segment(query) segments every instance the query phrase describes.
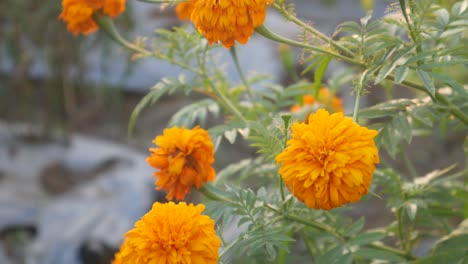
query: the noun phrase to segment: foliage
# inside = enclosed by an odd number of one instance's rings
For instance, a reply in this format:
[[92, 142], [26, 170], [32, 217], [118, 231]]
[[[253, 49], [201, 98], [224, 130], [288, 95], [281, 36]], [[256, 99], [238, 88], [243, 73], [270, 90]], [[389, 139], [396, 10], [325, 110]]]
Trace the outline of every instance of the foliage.
[[[223, 117], [223, 123], [206, 128], [217, 145], [224, 137], [230, 144], [237, 144], [240, 136], [258, 151], [255, 156], [229, 165], [219, 171], [215, 183], [206, 185], [200, 190], [207, 198], [208, 213], [217, 221], [223, 242], [220, 258], [221, 263], [236, 263], [242, 261], [249, 263], [296, 263], [300, 261], [318, 263], [438, 263], [442, 262], [463, 263], [467, 261], [467, 227], [468, 205], [466, 179], [466, 164], [454, 164], [442, 169], [431, 163], [432, 155], [445, 155], [438, 151], [431, 154], [425, 153], [427, 145], [421, 142], [439, 139], [444, 147], [450, 141], [457, 147], [465, 146], [464, 154], [467, 158], [468, 94], [464, 72], [468, 63], [466, 46], [467, 39], [468, 4], [466, 0], [440, 3], [432, 0], [401, 0], [390, 5], [385, 17], [375, 19], [370, 11], [359, 21], [347, 21], [339, 25], [333, 37], [329, 37], [297, 18], [292, 4], [285, 1], [277, 1], [271, 6], [303, 31], [299, 40], [283, 38], [261, 25], [256, 32], [277, 42], [301, 48], [305, 69], [300, 73], [290, 73], [291, 65], [285, 65], [295, 83], [288, 85], [275, 83], [268, 77], [256, 75], [245, 78], [240, 68], [241, 83], [231, 83], [220, 65], [216, 55], [223, 49], [217, 45], [209, 46], [206, 40], [196, 32], [185, 27], [169, 30], [157, 30], [154, 42], [123, 44], [141, 58], [153, 57], [173, 63], [181, 68], [182, 72], [178, 78], [160, 80], [134, 110], [129, 126], [130, 132], [143, 108], [158, 102], [164, 94], [178, 92], [203, 94], [203, 99], [181, 109], [172, 116], [168, 126], [204, 126], [208, 117]], [[340, 89], [343, 84], [352, 85], [355, 98], [353, 120], [380, 132], [375, 140], [381, 151], [381, 163], [375, 173], [370, 195], [354, 206], [349, 205], [328, 211], [313, 210], [306, 207], [287, 191], [279, 175], [275, 157], [284, 149], [289, 138], [291, 124], [302, 120], [288, 111], [289, 106], [301, 102], [303, 94], [317, 94], [326, 81], [326, 71], [334, 60], [346, 63], [347, 69], [328, 77], [333, 89]], [[386, 93], [387, 98], [363, 107], [359, 104], [368, 93]], [[369, 207], [390, 218], [384, 223], [372, 223]], [[224, 238], [225, 231], [233, 228], [239, 231], [236, 238]], [[409, 89], [411, 95], [401, 98], [397, 93], [403, 89]], [[313, 72], [313, 82], [306, 81], [307, 72]], [[235, 51], [231, 51], [235, 64], [239, 63]], [[414, 163], [423, 163], [424, 167], [416, 167]], [[427, 243], [431, 245], [429, 250], [423, 246]]]

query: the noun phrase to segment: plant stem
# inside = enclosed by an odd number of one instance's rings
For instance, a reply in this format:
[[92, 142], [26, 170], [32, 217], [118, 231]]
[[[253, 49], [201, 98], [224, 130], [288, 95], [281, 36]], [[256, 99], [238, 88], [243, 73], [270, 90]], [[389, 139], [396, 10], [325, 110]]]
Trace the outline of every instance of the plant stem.
[[232, 57], [237, 71], [242, 82], [246, 88], [247, 92], [248, 95], [250, 99], [253, 99], [253, 95], [249, 85], [240, 65], [239, 60], [237, 55], [236, 46], [232, 46], [234, 47], [231, 47], [229, 51], [230, 51], [231, 57]]
[[219, 259], [222, 260], [222, 259], [226, 253], [230, 251], [236, 244], [242, 240], [242, 236], [240, 236], [238, 237], [222, 250], [222, 251], [219, 255]]
[[362, 63], [353, 59], [334, 52], [324, 49], [312, 46], [305, 43], [300, 42], [283, 37], [273, 32], [263, 25], [262, 25], [256, 28], [256, 32], [267, 38], [272, 40], [278, 42], [310, 50], [322, 53], [327, 54], [338, 59], [352, 63], [362, 67], [366, 66]]
[[[468, 125], [468, 116], [455, 105], [450, 102], [445, 96], [438, 92], [436, 92], [435, 96], [436, 102], [442, 103], [444, 105], [448, 108], [450, 112], [462, 122], [466, 125]], [[424, 86], [420, 84], [410, 81], [404, 80], [401, 84], [407, 87], [422, 91], [426, 93], [428, 93], [427, 92]], [[386, 77], [386, 79], [394, 81], [394, 76], [395, 75], [391, 74]]]
[[402, 152], [402, 157], [406, 167], [407, 167], [408, 170], [412, 179], [416, 179], [414, 178], [418, 177], [418, 174], [411, 160], [410, 160], [408, 155], [406, 151], [404, 149], [400, 152]]
[[360, 91], [356, 91], [355, 103], [354, 105], [353, 116], [353, 120], [356, 124], [357, 122], [358, 114], [359, 110], [359, 106], [360, 98], [361, 91], [359, 90]]
[[197, 189], [207, 198], [212, 200], [225, 202], [229, 204], [236, 204], [236, 203], [227, 197], [222, 194], [221, 195], [221, 191], [211, 184], [207, 183], [208, 184], [204, 184], [200, 189]]
[[277, 2], [274, 2], [272, 6], [281, 13], [290, 21], [301, 27], [308, 32], [316, 36], [320, 39], [328, 43], [335, 48], [345, 53], [345, 55], [353, 57], [354, 56], [353, 52], [342, 46], [338, 43], [324, 34], [317, 30], [315, 28], [308, 25], [289, 12], [287, 10], [284, 5], [285, 4], [281, 5]]

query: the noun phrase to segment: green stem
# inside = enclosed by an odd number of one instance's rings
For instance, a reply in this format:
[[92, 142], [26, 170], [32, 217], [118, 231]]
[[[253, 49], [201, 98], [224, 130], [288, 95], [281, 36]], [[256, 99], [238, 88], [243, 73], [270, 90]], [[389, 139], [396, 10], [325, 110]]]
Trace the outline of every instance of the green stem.
[[400, 256], [408, 260], [416, 260], [417, 258], [413, 255], [397, 249], [381, 244], [377, 244], [373, 243], [375, 244], [369, 244], [365, 246], [370, 247], [376, 249], [387, 251]]
[[209, 184], [205, 184], [199, 189], [198, 189], [205, 197], [212, 200], [225, 202], [229, 204], [235, 204], [237, 203], [233, 201], [224, 195], [223, 195], [221, 191], [211, 184], [207, 183]]
[[[436, 91], [435, 97], [436, 101], [446, 106], [451, 113], [466, 125], [468, 125], [468, 116], [455, 105], [450, 102], [445, 96], [437, 92]], [[427, 93], [427, 91], [423, 85], [410, 81], [406, 80], [401, 83], [401, 84], [407, 87], [411, 88]], [[394, 81], [394, 76], [395, 75], [391, 74], [386, 77], [386, 79]]]
[[311, 220], [307, 220], [302, 217], [297, 216], [289, 214], [285, 214], [284, 217], [289, 220], [294, 221], [319, 230], [326, 232], [332, 235], [341, 240], [344, 240], [344, 237], [339, 234], [336, 230], [329, 226], [322, 223]]
[[405, 164], [413, 180], [414, 179], [419, 176], [413, 164], [406, 151], [404, 150], [402, 150], [402, 157]]
[[405, 245], [407, 244], [406, 241], [403, 228], [403, 221], [402, 208], [399, 208], [397, 212], [397, 216], [398, 232], [399, 239], [401, 244], [402, 248], [406, 251], [407, 246]]
[[361, 91], [357, 91], [356, 94], [355, 103], [354, 105], [353, 120], [356, 124], [357, 122], [359, 107]]
[[366, 66], [362, 63], [353, 59], [331, 51], [317, 47], [312, 46], [305, 43], [300, 42], [283, 37], [273, 32], [263, 25], [260, 26], [256, 28], [256, 32], [269, 39], [282, 43], [287, 44], [298, 47], [326, 54], [341, 60], [358, 65], [359, 66], [364, 67]]
[[308, 32], [316, 36], [320, 39], [328, 43], [335, 48], [345, 53], [345, 55], [349, 56], [354, 57], [354, 54], [348, 49], [342, 46], [324, 34], [312, 27], [308, 25], [289, 12], [287, 10], [284, 5], [285, 4], [281, 5], [277, 2], [274, 2], [272, 6], [281, 13], [290, 21], [301, 27]]
[[226, 253], [230, 251], [234, 246], [242, 240], [242, 236], [240, 236], [233, 241], [227, 246], [225, 247], [219, 255], [219, 259], [222, 260], [222, 259]]
[[245, 76], [240, 66], [239, 60], [237, 55], [236, 46], [234, 46], [228, 51], [230, 51], [231, 57], [232, 57], [237, 71], [242, 82], [246, 88], [247, 92], [248, 95], [250, 99], [253, 99], [253, 95], [249, 85]]
[[[300, 232], [299, 230], [299, 234], [302, 239], [303, 240], [307, 250], [312, 258], [314, 257], [315, 253], [314, 249], [316, 248], [313, 241], [311, 241], [307, 235], [302, 229]], [[314, 261], [313, 263], [315, 263]]]

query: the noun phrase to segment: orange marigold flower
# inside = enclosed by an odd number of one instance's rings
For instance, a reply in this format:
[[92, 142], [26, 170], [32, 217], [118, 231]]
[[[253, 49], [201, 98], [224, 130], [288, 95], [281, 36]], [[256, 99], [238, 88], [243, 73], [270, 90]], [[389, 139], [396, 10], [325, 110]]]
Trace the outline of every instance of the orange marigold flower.
[[62, 20], [67, 23], [68, 30], [75, 35], [81, 33], [85, 35], [89, 34], [97, 30], [98, 26], [95, 22], [92, 17], [95, 12], [102, 10], [104, 14], [113, 17], [117, 16], [125, 10], [125, 0], [62, 0], [62, 11], [59, 17]]
[[153, 142], [160, 148], [150, 148], [150, 155], [146, 160], [152, 166], [158, 169], [154, 174], [157, 179], [156, 183], [157, 189], [163, 189], [167, 192], [166, 199], [171, 200], [175, 197], [178, 201], [185, 198], [186, 194], [190, 192], [190, 188], [194, 185], [199, 188], [208, 181], [214, 180], [215, 176], [215, 170], [211, 165], [214, 161], [214, 146], [207, 131], [201, 128], [197, 127], [190, 130], [185, 128], [174, 127], [163, 130], [163, 135], [157, 136]]
[[276, 157], [276, 161], [282, 164], [279, 172], [288, 188], [294, 196], [311, 208], [329, 210], [347, 203], [359, 201], [361, 196], [368, 193], [368, 189], [371, 183], [375, 166], [379, 161], [378, 151], [373, 139], [378, 132], [358, 125], [349, 117], [344, 117], [341, 112], [330, 115], [326, 110], [321, 109], [308, 117], [308, 123], [299, 122], [292, 126], [292, 137], [288, 142], [288, 147]]
[[235, 40], [244, 45], [253, 33], [255, 28], [263, 24], [266, 16], [266, 7], [274, 1], [272, 0], [197, 0], [192, 13], [191, 19], [200, 33], [205, 36], [210, 44], [221, 42], [225, 48], [229, 48], [235, 45]]
[[177, 16], [180, 20], [190, 20], [192, 12], [194, 8], [195, 2], [197, 0], [191, 0], [177, 4], [176, 8], [176, 12]]
[[[336, 96], [334, 92], [330, 91], [327, 87], [323, 87], [319, 90], [318, 99], [311, 95], [303, 95], [303, 106], [310, 106], [317, 105], [317, 107], [323, 107], [332, 112], [344, 112], [342, 101], [339, 97]], [[298, 104], [296, 104], [291, 107], [290, 112], [295, 113], [299, 112], [303, 108]]]
[[134, 228], [125, 234], [125, 240], [116, 256], [114, 263], [147, 263], [170, 264], [195, 264], [199, 263], [214, 264], [218, 262], [218, 251], [221, 243], [215, 232], [215, 222], [207, 216], [201, 214], [205, 207], [204, 205], [200, 204], [196, 206], [192, 204], [188, 205], [183, 202], [176, 204], [172, 202], [164, 204], [155, 202], [150, 211], [137, 221]]

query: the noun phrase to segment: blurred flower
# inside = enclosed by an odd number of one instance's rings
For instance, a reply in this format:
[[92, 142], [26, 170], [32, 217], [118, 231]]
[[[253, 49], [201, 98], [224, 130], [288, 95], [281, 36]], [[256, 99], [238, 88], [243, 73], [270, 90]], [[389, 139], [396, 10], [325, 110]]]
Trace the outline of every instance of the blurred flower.
[[172, 202], [164, 204], [155, 202], [150, 211], [137, 221], [134, 228], [125, 234], [125, 239], [113, 263], [115, 264], [126, 263], [155, 263], [168, 264], [211, 263], [215, 264], [218, 260], [218, 252], [220, 245], [220, 239], [216, 236], [214, 221], [207, 216], [201, 214], [205, 207], [204, 205], [200, 204], [196, 206], [192, 204], [188, 205], [183, 202], [176, 204]]
[[266, 11], [267, 5], [271, 4], [274, 0], [238, 0], [234, 1], [230, 0], [197, 0], [192, 13], [191, 19], [200, 33], [205, 36], [210, 44], [221, 42], [225, 48], [229, 48], [235, 45], [235, 40], [244, 45], [253, 33], [255, 28], [263, 24], [266, 16]]
[[192, 12], [193, 11], [196, 0], [189, 0], [189, 1], [178, 3], [176, 7], [176, 11], [177, 17], [181, 20], [190, 20]]
[[97, 30], [98, 26], [95, 22], [92, 17], [95, 13], [101, 11], [107, 16], [114, 17], [125, 11], [125, 0], [62, 0], [62, 12], [58, 18], [67, 23], [67, 29], [76, 36], [80, 33], [85, 35], [89, 34]]
[[178, 201], [185, 198], [186, 194], [190, 192], [190, 188], [194, 185], [199, 189], [205, 182], [214, 180], [215, 176], [215, 171], [211, 165], [214, 161], [214, 146], [207, 131], [201, 128], [197, 127], [190, 130], [185, 128], [174, 127], [163, 130], [163, 135], [157, 136], [153, 142], [160, 148], [150, 148], [150, 156], [146, 159], [150, 165], [158, 169], [153, 176], [157, 178], [156, 185], [159, 189], [163, 189], [167, 192], [166, 199], [171, 200], [175, 197]]
[[303, 102], [302, 107], [298, 104], [293, 105], [290, 110], [293, 113], [297, 113], [303, 110], [304, 107], [316, 106], [316, 108], [324, 108], [331, 112], [344, 112], [342, 104], [342, 99], [336, 96], [335, 93], [326, 87], [322, 87], [319, 91], [317, 100], [313, 95], [303, 95]]
[[367, 193], [372, 179], [375, 166], [379, 161], [378, 151], [373, 139], [379, 132], [357, 125], [350, 117], [344, 117], [342, 113], [329, 114], [326, 110], [321, 109], [308, 117], [308, 123], [297, 123], [292, 126], [292, 138], [288, 142], [288, 147], [276, 157], [277, 162], [282, 164], [279, 172], [288, 188], [294, 196], [311, 208], [329, 210], [347, 203], [359, 201], [361, 196]]

